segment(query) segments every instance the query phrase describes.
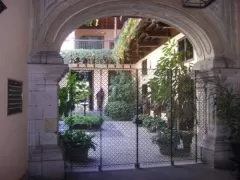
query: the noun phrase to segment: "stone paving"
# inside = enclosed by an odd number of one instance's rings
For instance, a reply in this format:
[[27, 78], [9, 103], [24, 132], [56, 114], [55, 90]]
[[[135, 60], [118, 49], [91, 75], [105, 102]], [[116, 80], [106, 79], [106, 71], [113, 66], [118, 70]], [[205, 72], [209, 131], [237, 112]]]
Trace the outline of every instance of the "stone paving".
[[[133, 168], [137, 160], [137, 134], [136, 126], [133, 122], [127, 121], [109, 121], [107, 117], [105, 117], [105, 121], [102, 127], [102, 131], [96, 132], [88, 132], [97, 136], [94, 139], [94, 141], [97, 145], [96, 151], [90, 150], [89, 153], [89, 162], [82, 164], [72, 163], [71, 168], [82, 170], [92, 170], [96, 169], [99, 165], [102, 158], [102, 164], [103, 168], [109, 169], [120, 168]], [[139, 127], [138, 134], [138, 141], [139, 143], [138, 148], [139, 158], [138, 160], [141, 166], [151, 166], [149, 165], [160, 166], [166, 164], [170, 165], [170, 157], [160, 154], [158, 146], [152, 143], [151, 138], [156, 134], [152, 133], [149, 133], [145, 127]], [[187, 156], [189, 157], [180, 157], [177, 159], [183, 162], [184, 159], [192, 161], [195, 158]]]

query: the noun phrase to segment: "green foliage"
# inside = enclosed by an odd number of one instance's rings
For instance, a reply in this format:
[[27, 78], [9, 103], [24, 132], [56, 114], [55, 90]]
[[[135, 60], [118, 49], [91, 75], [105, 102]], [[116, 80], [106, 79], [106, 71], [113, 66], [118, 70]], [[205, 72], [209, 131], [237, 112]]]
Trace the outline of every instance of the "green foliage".
[[143, 127], [148, 128], [150, 128], [152, 125], [154, 121], [154, 118], [150, 116], [141, 116], [140, 119], [143, 123]]
[[240, 94], [235, 92], [234, 91], [232, 87], [227, 83], [226, 84], [226, 79], [220, 78], [218, 78], [213, 82], [215, 86], [211, 91], [210, 95], [214, 97], [214, 105], [213, 103], [214, 110], [213, 114], [216, 114], [217, 116], [222, 122], [225, 126], [228, 133], [229, 131], [229, 139], [234, 140], [232, 141], [240, 142]]
[[95, 19], [97, 20], [91, 20], [84, 24], [87, 26], [98, 26], [99, 24], [99, 19]]
[[76, 86], [75, 102], [77, 104], [81, 102], [81, 101], [85, 99], [91, 95], [91, 90], [87, 83], [84, 81], [77, 81]]
[[106, 107], [106, 111], [107, 115], [114, 119], [117, 118], [117, 119], [121, 119], [126, 118], [125, 120], [129, 120], [133, 117], [134, 113], [134, 105], [135, 101], [134, 90], [133, 84], [134, 86], [133, 80], [130, 73], [126, 72], [118, 72], [115, 77], [111, 80], [110, 93], [108, 103]]
[[187, 144], [191, 144], [192, 143], [192, 139], [194, 135], [194, 132], [192, 131], [181, 131], [179, 132], [180, 136], [180, 137], [185, 145], [185, 142]]
[[[64, 62], [65, 64], [74, 63], [82, 63], [86, 60], [87, 60], [89, 64], [114, 64], [115, 62], [112, 52], [112, 50], [104, 49], [76, 49], [74, 50], [65, 50], [61, 52], [61, 56], [64, 58]], [[77, 62], [76, 58], [79, 58]]]
[[193, 137], [194, 133], [193, 131], [180, 131], [181, 136], [182, 138]]
[[115, 62], [122, 63], [123, 63], [124, 59], [124, 51], [125, 51], [129, 48], [129, 44], [131, 41], [131, 40], [135, 38], [137, 34], [137, 31], [136, 26], [138, 25], [139, 21], [140, 20], [132, 18], [130, 19], [129, 19], [125, 27], [124, 28], [123, 33], [122, 31], [113, 50], [113, 54], [115, 59]]
[[108, 102], [107, 106], [105, 110], [106, 114], [114, 120], [118, 120], [127, 121], [131, 120], [134, 114], [134, 105], [135, 104], [131, 103], [130, 104], [125, 101], [114, 101], [112, 102]]
[[67, 82], [66, 86], [59, 89], [59, 113], [60, 117], [65, 116], [66, 118], [69, 114], [69, 112], [73, 111], [75, 108], [75, 104], [76, 104], [88, 97], [91, 93], [91, 91], [89, 87], [86, 83], [87, 82], [81, 82], [77, 80], [77, 74], [72, 72], [67, 74]]
[[167, 128], [167, 125], [165, 121], [160, 118], [155, 118], [151, 116], [142, 116], [141, 115], [140, 120], [142, 120], [143, 124], [143, 126], [147, 128], [150, 132], [154, 132], [161, 131], [166, 128]]
[[59, 113], [60, 117], [64, 115], [64, 116], [68, 116], [69, 110], [70, 112], [70, 107], [68, 103], [68, 92], [66, 87], [63, 87], [59, 89]]
[[85, 132], [81, 131], [77, 131], [67, 130], [61, 136], [60, 134], [60, 139], [61, 139], [65, 148], [72, 148], [70, 149], [79, 148], [86, 149], [93, 148], [91, 149], [95, 150], [96, 146], [92, 139], [96, 136], [92, 135], [89, 135]]
[[152, 138], [152, 142], [155, 144], [156, 144], [162, 147], [165, 146], [170, 146], [172, 141], [173, 147], [173, 148], [177, 148], [175, 147], [180, 144], [180, 136], [179, 132], [175, 131], [174, 132], [173, 130], [171, 135], [171, 130], [169, 129], [164, 129], [163, 131], [159, 131], [157, 135]]
[[86, 126], [87, 127], [91, 128], [93, 126], [98, 125], [96, 126], [100, 125], [99, 126], [103, 124], [103, 118], [101, 116], [93, 115], [72, 115], [74, 116], [70, 116], [66, 118], [65, 118], [64, 122], [70, 127], [72, 127], [77, 124]]
[[130, 73], [128, 72], [118, 72], [115, 77], [111, 80], [110, 92], [111, 92], [109, 96], [109, 102], [118, 101], [123, 101], [130, 104], [134, 103], [135, 96], [134, 95], [134, 84]]
[[169, 103], [171, 88], [176, 91], [178, 84], [177, 82], [180, 75], [186, 72], [186, 69], [182, 62], [179, 61], [180, 55], [180, 54], [177, 50], [177, 45], [175, 41], [168, 40], [163, 48], [163, 56], [161, 56], [158, 62], [156, 72], [155, 70], [154, 77], [149, 81], [149, 85], [151, 89], [151, 98], [155, 100], [164, 106], [168, 101]]
[[189, 129], [193, 128], [192, 127], [194, 107], [194, 91], [193, 93], [194, 88], [194, 84], [191, 78], [190, 73], [190, 67], [186, 67], [180, 59], [181, 55], [177, 50], [177, 44], [175, 41], [169, 40], [165, 45], [163, 49], [163, 56], [161, 56], [158, 62], [156, 72], [155, 70], [154, 76], [148, 83], [151, 90], [150, 98], [154, 100], [161, 105], [167, 107], [167, 116], [170, 117], [170, 110], [172, 110], [172, 118], [179, 118], [180, 122], [189, 121], [183, 125], [189, 124]]

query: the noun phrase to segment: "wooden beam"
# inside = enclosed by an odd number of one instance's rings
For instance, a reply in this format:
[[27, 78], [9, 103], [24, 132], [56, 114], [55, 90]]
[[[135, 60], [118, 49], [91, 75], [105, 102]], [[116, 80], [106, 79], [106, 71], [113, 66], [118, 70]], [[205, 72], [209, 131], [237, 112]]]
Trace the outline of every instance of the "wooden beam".
[[153, 41], [142, 42], [138, 42], [140, 43], [136, 46], [143, 47], [158, 47], [160, 44], [161, 43], [157, 40], [151, 40]]
[[138, 55], [142, 56], [140, 55], [145, 55], [145, 52], [147, 51], [141, 51], [141, 52], [134, 50], [136, 51], [127, 51], [126, 54], [129, 55], [140, 56]]
[[156, 24], [157, 23], [153, 22], [144, 30], [148, 31], [152, 30], [156, 25]]
[[144, 46], [137, 46], [139, 47], [135, 47], [134, 50], [139, 51], [137, 52], [142, 51], [147, 52], [152, 51], [157, 47], [159, 46], [150, 47]]
[[135, 50], [132, 49], [126, 52], [129, 53], [140, 53], [144, 54], [150, 51], [146, 50], [141, 50], [133, 49]]
[[139, 55], [141, 54], [127, 54], [126, 57], [129, 58], [140, 58], [146, 56], [143, 54]]
[[143, 40], [143, 42], [146, 42], [151, 41], [152, 37], [150, 36], [146, 36]]
[[147, 36], [156, 37], [167, 38], [171, 36], [171, 33], [169, 32], [165, 32], [167, 31], [163, 32], [165, 31], [146, 31], [145, 34], [146, 32]]
[[141, 34], [138, 38], [138, 39], [140, 42], [143, 38], [144, 40], [147, 35], [146, 33], [141, 33]]

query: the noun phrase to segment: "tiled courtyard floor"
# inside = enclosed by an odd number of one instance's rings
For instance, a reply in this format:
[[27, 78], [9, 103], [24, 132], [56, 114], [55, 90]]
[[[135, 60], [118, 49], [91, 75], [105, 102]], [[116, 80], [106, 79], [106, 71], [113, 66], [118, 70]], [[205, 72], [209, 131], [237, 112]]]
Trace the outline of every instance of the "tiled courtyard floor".
[[[71, 163], [71, 168], [75, 171], [87, 171], [96, 170], [100, 164], [102, 159], [102, 166], [103, 170], [106, 169], [122, 168], [124, 169], [129, 168], [133, 168], [137, 160], [137, 135], [136, 124], [130, 121], [110, 121], [106, 120], [103, 125], [101, 131], [93, 132], [89, 132], [95, 135], [94, 141], [97, 145], [96, 151], [90, 150], [89, 153], [89, 161], [83, 164], [75, 163]], [[170, 165], [170, 157], [163, 155], [159, 152], [159, 147], [151, 142], [152, 137], [156, 134], [152, 133], [149, 133], [145, 127], [139, 127], [138, 132], [138, 161], [142, 167], [145, 166], [155, 166]], [[194, 151], [186, 156], [186, 155], [175, 156], [173, 159], [181, 163], [195, 163], [195, 151]]]

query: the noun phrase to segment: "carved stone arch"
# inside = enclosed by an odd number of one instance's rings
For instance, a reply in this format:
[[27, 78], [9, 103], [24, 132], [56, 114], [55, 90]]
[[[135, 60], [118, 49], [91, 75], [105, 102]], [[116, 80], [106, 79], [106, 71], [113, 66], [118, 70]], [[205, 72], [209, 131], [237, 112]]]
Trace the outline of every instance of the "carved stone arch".
[[[82, 24], [89, 20], [107, 16], [122, 15], [145, 17], [157, 19], [177, 28], [187, 36], [192, 43], [198, 55], [198, 60], [204, 60], [206, 61], [201, 61], [200, 66], [205, 66], [208, 68], [215, 66], [225, 67], [224, 57], [228, 59], [233, 59], [233, 54], [234, 54], [227, 44], [229, 43], [223, 28], [218, 24], [218, 20], [207, 10], [200, 10], [186, 9], [182, 8], [180, 2], [173, 0], [151, 0], [153, 1], [145, 0], [110, 0], [102, 1], [92, 0], [84, 1], [70, 0], [59, 5], [58, 10], [52, 12], [45, 20], [38, 34], [34, 49], [34, 52], [47, 51], [59, 51], [62, 43], [67, 36], [71, 32]], [[213, 61], [219, 61], [217, 63]]]

